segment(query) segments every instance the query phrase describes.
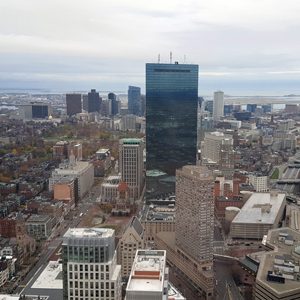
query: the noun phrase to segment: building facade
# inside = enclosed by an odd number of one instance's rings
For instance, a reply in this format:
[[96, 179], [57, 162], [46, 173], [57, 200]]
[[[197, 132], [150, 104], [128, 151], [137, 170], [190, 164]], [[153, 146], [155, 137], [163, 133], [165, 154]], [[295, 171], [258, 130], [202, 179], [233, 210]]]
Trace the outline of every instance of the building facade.
[[101, 108], [101, 103], [102, 99], [100, 97], [98, 91], [97, 93], [95, 89], [92, 89], [91, 92], [88, 93], [88, 112], [100, 112]]
[[224, 92], [220, 91], [216, 91], [218, 92], [214, 92], [213, 110], [213, 117], [214, 121], [219, 121], [224, 115]]
[[199, 262], [208, 263], [212, 265], [213, 255], [214, 221], [214, 210], [213, 187], [214, 181], [211, 173], [206, 167], [200, 166], [185, 166], [181, 169], [177, 170], [176, 177], [176, 214], [175, 225], [176, 245], [185, 252]]
[[70, 116], [77, 114], [82, 112], [82, 105], [81, 98], [81, 94], [66, 94], [66, 99], [67, 115]]
[[141, 91], [140, 87], [130, 86], [129, 85], [128, 92], [128, 110], [130, 114], [136, 115], [140, 115], [141, 99]]
[[[147, 190], [150, 196], [154, 196], [166, 193], [175, 192], [175, 170], [187, 164], [196, 164], [197, 144], [197, 121], [198, 99], [198, 65], [182, 64], [160, 64], [148, 63], [146, 66], [146, 158], [147, 180]], [[166, 177], [166, 178], [160, 178], [159, 174]], [[163, 179], [163, 184], [161, 184], [161, 179]]]
[[143, 157], [144, 143], [142, 139], [135, 139], [121, 139], [119, 147], [119, 167], [121, 175], [121, 180], [127, 183], [129, 190], [129, 196], [137, 200], [141, 195], [144, 184], [144, 164]]
[[99, 299], [108, 300], [121, 300], [121, 266], [116, 264], [115, 237], [114, 230], [101, 228], [73, 228], [68, 230], [64, 236], [63, 241], [63, 300], [95, 300]]

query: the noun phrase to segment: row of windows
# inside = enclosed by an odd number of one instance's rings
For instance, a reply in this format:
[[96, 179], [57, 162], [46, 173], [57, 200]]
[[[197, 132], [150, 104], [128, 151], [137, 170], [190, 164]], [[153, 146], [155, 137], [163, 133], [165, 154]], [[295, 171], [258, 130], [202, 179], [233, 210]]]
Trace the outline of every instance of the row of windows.
[[104, 280], [104, 277], [107, 280], [109, 280], [109, 273], [89, 273], [90, 272], [82, 273], [83, 272], [77, 273], [69, 272], [69, 279], [80, 280], [99, 280]]
[[84, 264], [77, 265], [79, 264], [69, 264], [69, 271], [84, 271], [82, 270], [89, 271], [94, 271], [99, 272], [99, 268], [101, 272], [104, 272], [104, 268], [106, 272], [109, 272], [109, 265], [100, 265], [86, 264], [82, 265]]
[[69, 284], [69, 288], [71, 289], [75, 288], [76, 289], [80, 288], [81, 289], [91, 289], [91, 290], [95, 288], [95, 289], [99, 290], [99, 288], [102, 290], [106, 289], [107, 290], [112, 289], [110, 290], [114, 290], [115, 286], [114, 282], [108, 283], [110, 282], [105, 282], [105, 284], [104, 286], [104, 282], [95, 282], [95, 285], [94, 282], [80, 282], [74, 281], [76, 282], [70, 281]]

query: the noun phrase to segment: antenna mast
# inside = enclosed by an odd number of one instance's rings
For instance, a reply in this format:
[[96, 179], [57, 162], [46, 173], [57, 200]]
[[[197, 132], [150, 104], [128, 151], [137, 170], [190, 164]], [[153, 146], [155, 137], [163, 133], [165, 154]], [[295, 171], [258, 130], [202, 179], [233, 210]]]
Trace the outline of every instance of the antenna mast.
[[160, 54], [158, 54], [158, 63], [160, 63]]
[[170, 64], [172, 64], [172, 52], [170, 52]]

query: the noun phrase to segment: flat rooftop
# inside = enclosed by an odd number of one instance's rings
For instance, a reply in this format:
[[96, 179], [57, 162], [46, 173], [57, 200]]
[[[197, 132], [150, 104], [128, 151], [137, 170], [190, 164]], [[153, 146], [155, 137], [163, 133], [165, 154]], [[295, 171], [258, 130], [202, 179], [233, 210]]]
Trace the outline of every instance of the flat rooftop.
[[135, 257], [127, 287], [126, 291], [140, 291], [163, 292], [164, 280], [165, 269], [166, 263], [166, 250], [138, 250]]
[[114, 230], [113, 229], [105, 228], [69, 228], [67, 232], [65, 233], [64, 238], [90, 238], [101, 237], [103, 238], [110, 237], [114, 234]]
[[237, 215], [232, 222], [232, 224], [239, 223], [251, 223], [270, 224], [274, 224], [275, 221], [280, 209], [285, 202], [285, 193], [277, 193], [273, 195], [270, 193], [253, 193], [241, 209], [241, 210]]
[[[274, 293], [280, 295], [280, 297], [284, 297], [292, 293], [300, 293], [300, 275], [299, 270], [290, 271], [291, 264], [298, 265], [299, 260], [300, 256], [300, 251], [299, 254], [295, 252], [296, 248], [300, 246], [300, 233], [287, 227], [278, 229], [270, 230], [267, 237], [267, 242], [268, 246], [274, 248], [274, 251], [268, 252], [263, 255], [260, 262], [259, 268], [256, 279], [259, 284], [265, 286]], [[273, 271], [271, 272], [276, 273], [280, 276], [286, 277], [284, 283], [275, 282], [273, 281], [267, 280], [268, 271]], [[285, 265], [286, 269], [279, 272], [277, 270], [283, 266], [281, 263], [275, 263], [275, 259], [283, 260], [286, 262], [284, 263], [291, 262]], [[285, 238], [288, 237], [293, 240], [293, 243], [286, 243]], [[293, 279], [286, 278], [288, 277], [293, 278]], [[298, 276], [299, 280], [296, 280]]]

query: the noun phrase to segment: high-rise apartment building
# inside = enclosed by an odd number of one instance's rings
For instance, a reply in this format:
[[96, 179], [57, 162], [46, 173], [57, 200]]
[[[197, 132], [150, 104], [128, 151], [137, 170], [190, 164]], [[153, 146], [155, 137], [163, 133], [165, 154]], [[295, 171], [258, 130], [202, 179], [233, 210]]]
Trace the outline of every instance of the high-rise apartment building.
[[77, 114], [82, 112], [82, 105], [81, 98], [81, 94], [66, 94], [66, 99], [67, 115], [70, 116]]
[[63, 299], [66, 300], [121, 300], [121, 266], [116, 263], [115, 237], [114, 230], [101, 228], [71, 228], [65, 234], [63, 240]]
[[140, 87], [130, 86], [129, 85], [128, 92], [128, 110], [130, 114], [139, 115], [140, 115], [141, 99], [141, 91]]
[[200, 263], [206, 263], [212, 266], [213, 254], [214, 222], [214, 207], [213, 190], [214, 180], [211, 171], [203, 166], [185, 166], [181, 169], [177, 170], [176, 175], [176, 211], [175, 228], [176, 246], [195, 260]]
[[[187, 164], [196, 164], [197, 144], [197, 120], [198, 98], [198, 65], [184, 64], [164, 64], [148, 63], [146, 66], [146, 150], [147, 189], [151, 196], [157, 196], [164, 193], [175, 192], [175, 170]], [[158, 175], [166, 176], [165, 179]]]
[[219, 121], [224, 115], [224, 92], [220, 91], [218, 91], [214, 93], [213, 110], [213, 117], [214, 121]]
[[132, 198], [137, 199], [140, 197], [144, 184], [144, 164], [143, 157], [144, 143], [142, 139], [137, 139], [132, 138], [128, 139], [121, 139], [119, 147], [119, 167], [121, 175], [121, 180], [127, 183], [129, 190], [129, 196]]
[[98, 91], [97, 93], [95, 89], [92, 89], [91, 92], [88, 93], [88, 112], [100, 112], [102, 99], [100, 97]]

